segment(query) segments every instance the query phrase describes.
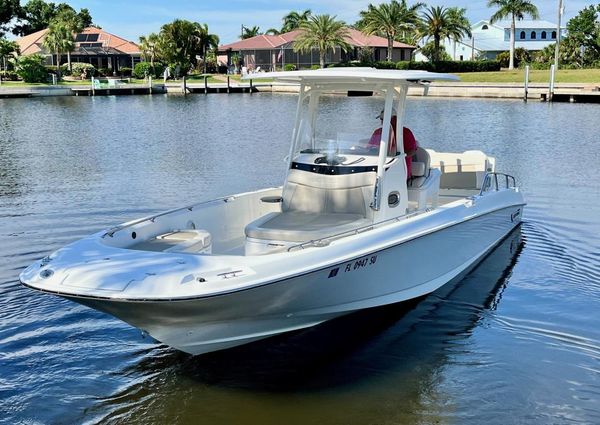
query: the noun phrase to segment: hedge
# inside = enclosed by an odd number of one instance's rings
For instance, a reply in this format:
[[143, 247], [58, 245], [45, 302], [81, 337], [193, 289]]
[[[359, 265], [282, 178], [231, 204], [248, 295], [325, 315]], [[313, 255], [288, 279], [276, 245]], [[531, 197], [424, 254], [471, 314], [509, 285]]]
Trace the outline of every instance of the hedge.
[[460, 73], [465, 72], [477, 72], [500, 71], [500, 63], [497, 61], [484, 60], [482, 61], [440, 61], [436, 63], [430, 62], [403, 61], [397, 62], [380, 61], [371, 63], [354, 61], [350, 62], [344, 62], [330, 65], [330, 67], [373, 67], [379, 69], [421, 70], [436, 72]]
[[401, 61], [396, 64], [396, 69], [407, 70], [422, 70], [436, 72], [456, 73], [475, 72], [485, 72], [500, 71], [501, 66], [499, 61], [484, 60], [482, 61], [440, 61], [436, 63], [430, 62], [417, 62]]

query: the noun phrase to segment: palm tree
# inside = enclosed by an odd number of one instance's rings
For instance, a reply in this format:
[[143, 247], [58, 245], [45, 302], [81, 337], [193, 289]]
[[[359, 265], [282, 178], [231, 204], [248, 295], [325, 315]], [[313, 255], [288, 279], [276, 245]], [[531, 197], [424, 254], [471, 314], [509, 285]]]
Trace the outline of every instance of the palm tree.
[[140, 45], [140, 49], [145, 61], [149, 59], [151, 67], [154, 68], [154, 62], [157, 57], [159, 53], [159, 41], [160, 43], [159, 35], [155, 33], [151, 33], [147, 36], [141, 36], [139, 39]]
[[20, 53], [20, 49], [18, 43], [14, 41], [10, 41], [5, 38], [0, 38], [0, 58], [2, 59], [4, 72], [8, 70], [8, 66], [7, 61], [10, 56], [15, 57]]
[[53, 21], [50, 25], [42, 44], [50, 51], [56, 54], [57, 75], [60, 79], [60, 62], [62, 53], [72, 51], [74, 47], [73, 35], [68, 26], [60, 21]]
[[387, 61], [392, 61], [393, 43], [398, 37], [406, 38], [409, 33], [415, 31], [419, 23], [418, 11], [425, 5], [421, 2], [408, 7], [406, 0], [393, 0], [389, 3], [383, 3], [377, 6], [369, 4], [367, 11], [360, 11], [361, 20], [358, 25], [365, 34], [377, 34], [387, 38], [388, 43], [387, 52]]
[[72, 43], [66, 51], [67, 55], [68, 68], [70, 72], [72, 70], [70, 53], [74, 49], [75, 45], [74, 34], [80, 33], [84, 28], [84, 22], [81, 16], [72, 9], [66, 8], [58, 13], [58, 15], [50, 22], [60, 22], [71, 33], [71, 37]]
[[260, 30], [259, 26], [254, 26], [250, 28], [244, 26], [243, 28], [242, 39], [246, 39], [254, 37], [258, 35], [260, 35]]
[[[458, 23], [465, 28], [470, 28], [470, 23], [466, 15], [466, 9], [458, 7], [449, 7], [448, 10], [448, 14], [451, 20]], [[462, 34], [451, 34], [450, 37], [453, 42], [453, 54], [452, 59], [456, 61], [456, 45], [462, 38]], [[468, 34], [470, 37], [470, 29]]]
[[307, 9], [301, 12], [292, 11], [286, 15], [282, 18], [283, 24], [281, 29], [281, 33], [289, 32], [299, 28], [303, 22], [307, 22], [312, 13], [310, 9]]
[[312, 16], [305, 22], [301, 23], [300, 28], [301, 32], [294, 42], [293, 50], [297, 52], [310, 52], [314, 47], [319, 50], [320, 65], [321, 69], [325, 67], [325, 55], [328, 50], [334, 50], [339, 46], [342, 50], [347, 51], [352, 47], [346, 42], [346, 38], [349, 34], [348, 30], [343, 21], [336, 21], [335, 16], [325, 15], [320, 15]]
[[268, 28], [270, 29], [266, 30], [264, 34], [267, 35], [277, 35], [281, 34], [281, 31], [277, 29], [273, 28]]
[[440, 41], [443, 39], [458, 39], [464, 36], [471, 36], [470, 28], [468, 21], [456, 20], [449, 8], [437, 6], [432, 6], [424, 12], [423, 19], [423, 34], [433, 38], [434, 43], [433, 62], [439, 61], [440, 51]]
[[515, 23], [516, 19], [522, 19], [524, 15], [528, 15], [535, 19], [539, 19], [539, 13], [537, 7], [529, 0], [488, 0], [487, 7], [495, 7], [499, 9], [490, 17], [490, 24], [511, 16], [510, 45], [510, 50], [509, 69], [514, 69], [515, 36]]
[[[195, 23], [196, 27], [196, 36], [201, 47], [203, 62], [203, 72], [206, 73], [207, 71], [207, 55], [209, 51], [218, 48], [219, 42], [219, 37], [215, 34], [210, 34], [209, 32], [208, 25], [206, 24]], [[258, 30], [258, 27], [255, 28]]]

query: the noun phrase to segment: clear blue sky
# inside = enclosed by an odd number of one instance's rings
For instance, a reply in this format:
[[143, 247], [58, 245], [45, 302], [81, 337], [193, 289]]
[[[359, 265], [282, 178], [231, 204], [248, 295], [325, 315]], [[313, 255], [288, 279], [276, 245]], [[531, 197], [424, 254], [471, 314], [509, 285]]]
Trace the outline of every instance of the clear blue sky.
[[[239, 37], [241, 24], [248, 26], [258, 25], [264, 31], [272, 27], [277, 28], [281, 27], [281, 18], [291, 10], [311, 9], [314, 14], [332, 14], [349, 23], [356, 22], [359, 11], [364, 10], [369, 3], [377, 4], [382, 1], [352, 0], [306, 0], [302, 1], [286, 0], [254, 0], [250, 1], [234, 0], [209, 1], [177, 0], [160, 1], [156, 0], [63, 0], [77, 9], [85, 7], [89, 9], [96, 23], [108, 31], [136, 42], [139, 36], [158, 31], [162, 25], [176, 18], [182, 18], [208, 24], [211, 32], [217, 34], [223, 43], [233, 42]], [[487, 0], [428, 0], [427, 5], [459, 6], [467, 8], [467, 16], [473, 23], [481, 19], [487, 19], [494, 12], [486, 6]], [[541, 19], [553, 22], [557, 21], [558, 0], [533, 0], [540, 12]], [[565, 5], [564, 22], [575, 15], [581, 8], [596, 2], [581, 0], [564, 0]]]

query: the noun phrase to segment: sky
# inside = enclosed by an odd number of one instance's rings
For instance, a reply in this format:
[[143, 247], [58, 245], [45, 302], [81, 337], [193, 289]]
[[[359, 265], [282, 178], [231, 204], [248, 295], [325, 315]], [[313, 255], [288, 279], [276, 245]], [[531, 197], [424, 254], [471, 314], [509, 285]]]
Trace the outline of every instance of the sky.
[[[77, 9], [88, 8], [95, 22], [107, 31], [136, 42], [141, 35], [159, 31], [161, 26], [177, 18], [181, 18], [208, 24], [210, 32], [218, 35], [222, 45], [239, 39], [241, 24], [248, 27], [259, 26], [262, 32], [272, 28], [281, 28], [281, 18], [292, 10], [301, 11], [310, 8], [314, 14], [326, 14], [334, 15], [348, 23], [354, 23], [358, 18], [360, 11], [365, 9], [369, 3], [378, 4], [382, 1], [354, 0], [306, 0], [302, 1], [288, 0], [254, 0], [250, 1], [234, 0], [209, 1], [185, 0], [63, 0]], [[427, 5], [466, 7], [468, 17], [472, 23], [489, 18], [494, 11], [486, 6], [488, 0], [427, 0]], [[557, 19], [558, 0], [532, 0], [539, 10], [541, 19], [556, 23]], [[563, 24], [585, 7], [598, 1], [582, 0], [563, 0], [565, 9], [563, 17]], [[409, 0], [409, 4], [415, 3]]]

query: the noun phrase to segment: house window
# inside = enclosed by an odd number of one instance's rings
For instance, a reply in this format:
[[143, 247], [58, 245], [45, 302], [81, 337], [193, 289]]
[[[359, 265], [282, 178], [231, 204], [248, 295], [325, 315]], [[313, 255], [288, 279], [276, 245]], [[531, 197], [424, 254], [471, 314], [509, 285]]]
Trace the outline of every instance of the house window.
[[557, 34], [556, 31], [552, 31], [552, 39], [556, 39]]
[[488, 25], [483, 25], [481, 29], [483, 30], [487, 30], [488, 29]]
[[533, 31], [531, 33], [531, 38], [532, 40], [536, 39], [536, 33], [537, 32]]
[[541, 34], [541, 39], [545, 39], [544, 40], [547, 38], [547, 34], [546, 31], [542, 31]]
[[520, 38], [521, 40], [525, 39], [526, 36], [524, 31], [521, 31], [520, 34]]

